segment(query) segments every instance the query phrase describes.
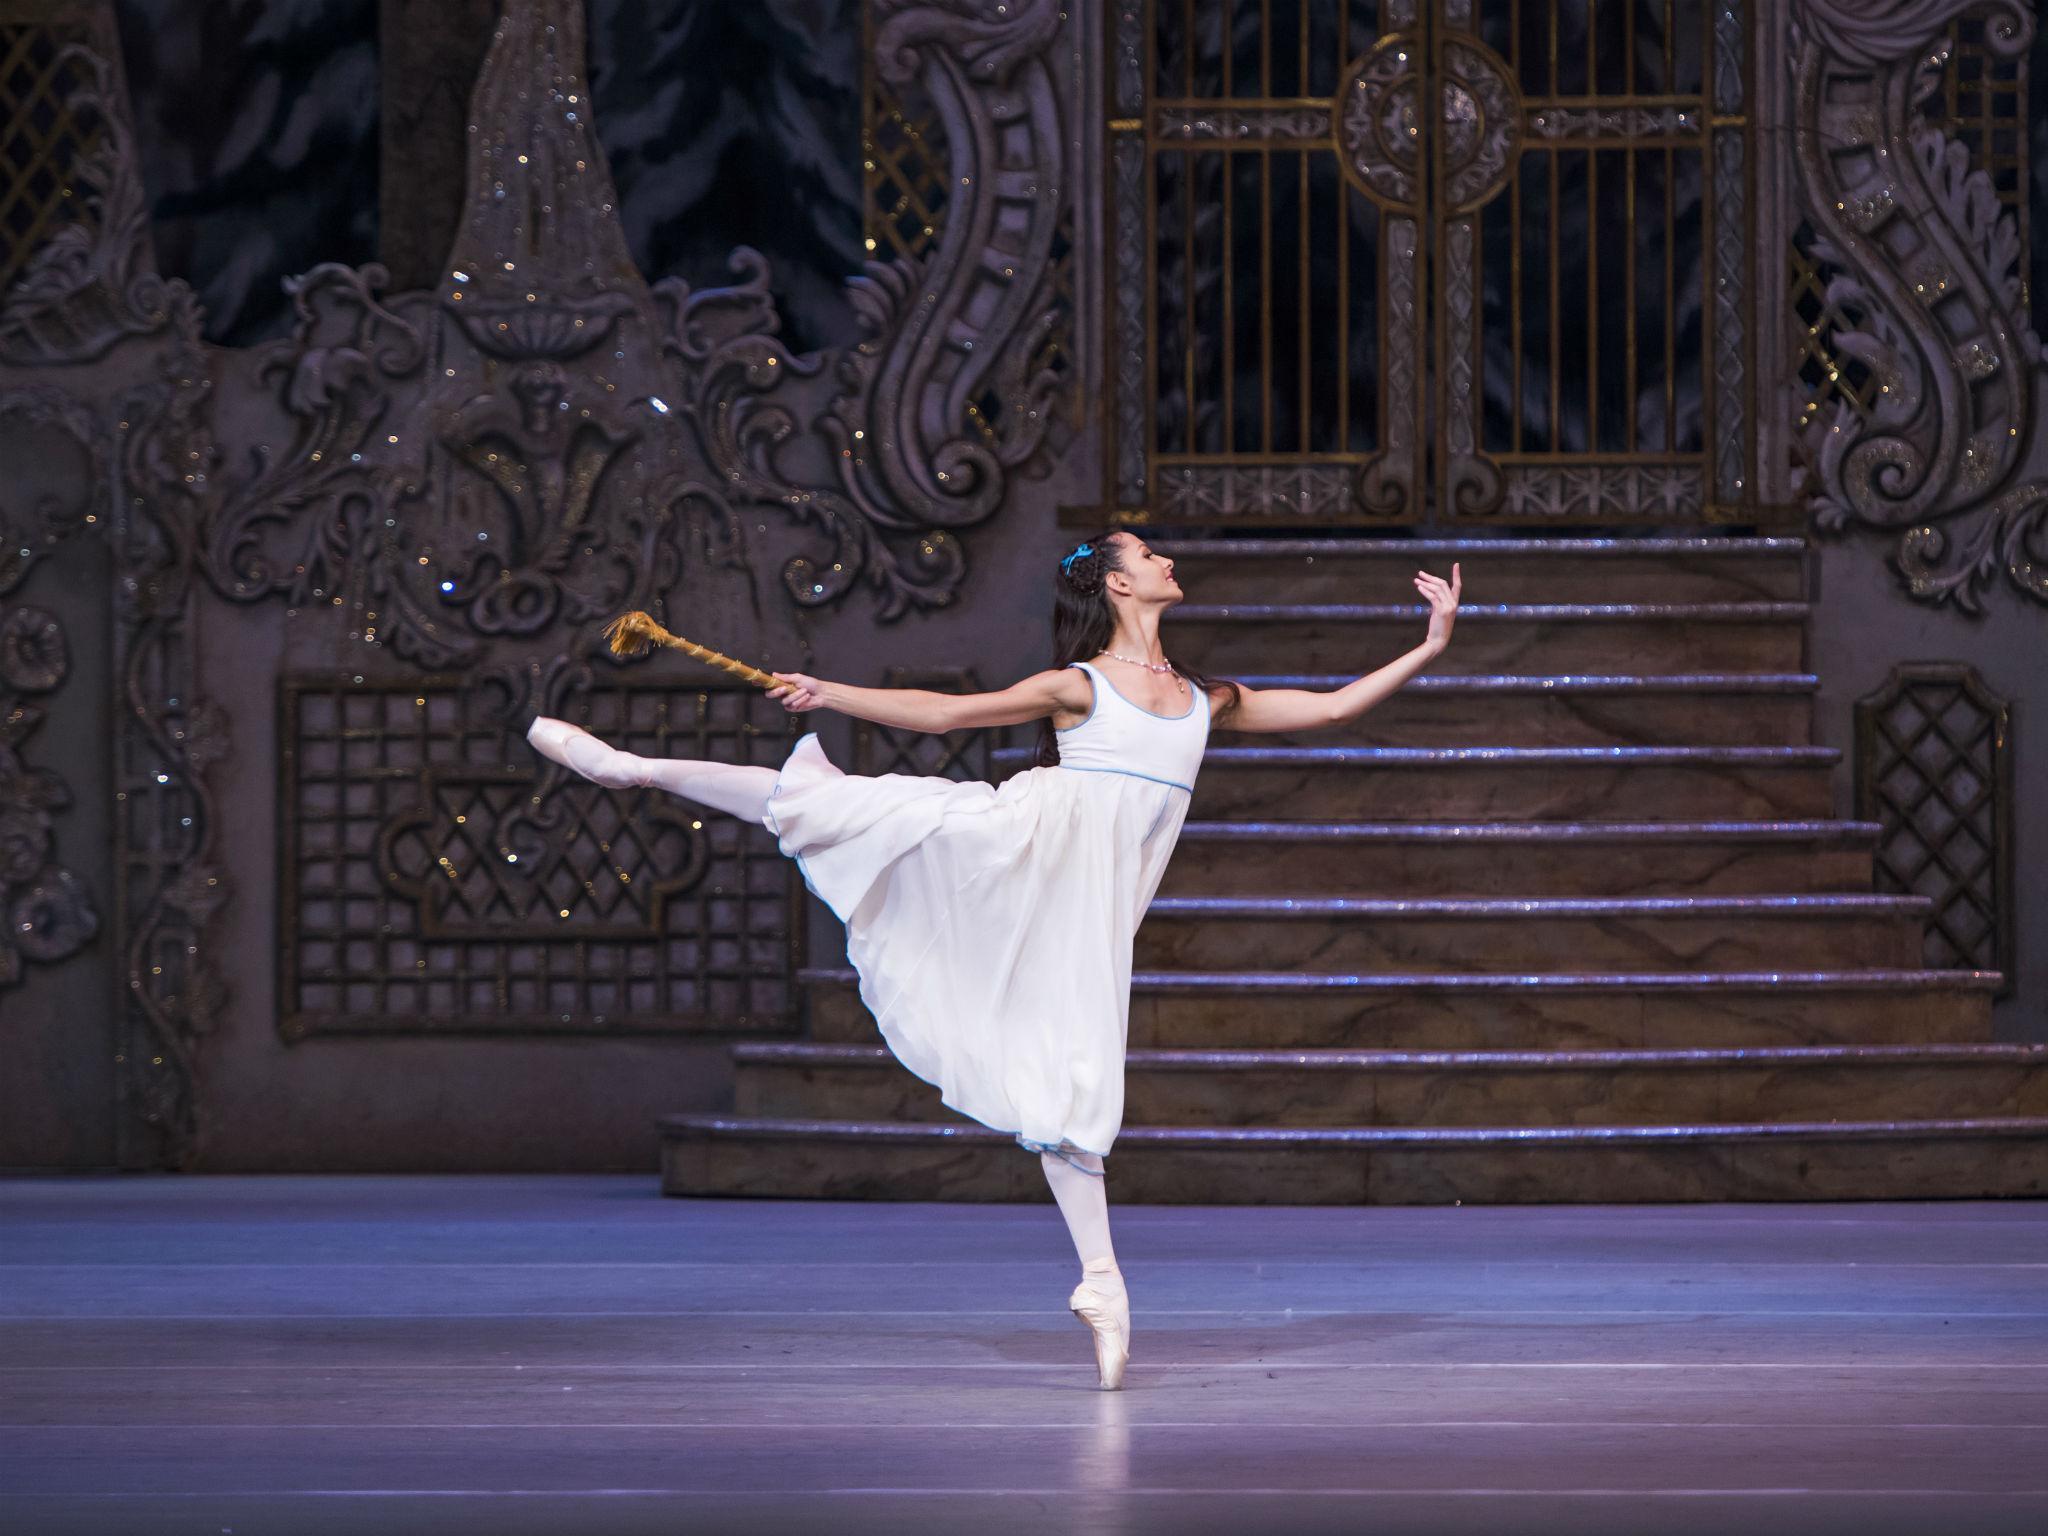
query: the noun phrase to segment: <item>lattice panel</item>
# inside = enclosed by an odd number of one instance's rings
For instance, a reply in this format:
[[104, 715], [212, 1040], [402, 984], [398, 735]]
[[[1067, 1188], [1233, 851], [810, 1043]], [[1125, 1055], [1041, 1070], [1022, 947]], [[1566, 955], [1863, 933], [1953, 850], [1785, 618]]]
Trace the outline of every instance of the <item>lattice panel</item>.
[[[284, 682], [282, 996], [288, 1037], [327, 1032], [652, 1032], [778, 1028], [791, 1022], [800, 930], [800, 884], [768, 833], [655, 790], [609, 791], [538, 758], [483, 690], [446, 677], [411, 686], [359, 686], [335, 677]], [[593, 692], [579, 721], [610, 743], [650, 756], [778, 763], [788, 746], [789, 718], [750, 689], [617, 686]]]
[[1834, 416], [1836, 403], [1845, 403], [1867, 421], [1880, 382], [1862, 360], [1834, 346], [1836, 332], [1852, 327], [1852, 318], [1828, 300], [1826, 268], [1807, 249], [1812, 233], [1804, 224], [1791, 243], [1788, 296], [1795, 319], [1795, 345], [1792, 376], [1800, 387], [1795, 441], [1803, 443], [1815, 429], [1824, 429]]
[[72, 38], [48, 25], [0, 26], [0, 294], [11, 288], [33, 251], [72, 215], [71, 169], [96, 143], [98, 128], [68, 106], [73, 93], [90, 82], [78, 58], [65, 59], [63, 51]]
[[[857, 723], [854, 750], [855, 772], [866, 775], [897, 773], [945, 777], [957, 780], [994, 780], [991, 752], [997, 744], [997, 731], [979, 729], [937, 734], [896, 729], [865, 720]], [[886, 674], [885, 686], [959, 694], [981, 691], [975, 671], [963, 668], [917, 669], [892, 666]]]
[[1959, 18], [1949, 29], [1948, 56], [1940, 88], [1928, 104], [1945, 132], [1968, 146], [1971, 167], [1988, 173], [2002, 206], [2014, 213], [2021, 242], [2020, 270], [2024, 297], [2028, 267], [2029, 231], [2027, 78], [2024, 57], [2002, 57], [1987, 46], [1983, 16]]
[[921, 262], [933, 249], [946, 200], [947, 153], [942, 127], [922, 93], [913, 89], [907, 95], [887, 84], [873, 66], [872, 23], [870, 18], [863, 105], [864, 244], [872, 259], [883, 262], [902, 257]]
[[1883, 825], [1877, 857], [1876, 889], [1929, 896], [1935, 903], [1926, 934], [1925, 962], [1931, 967], [2006, 971], [2009, 992], [2014, 954], [2010, 705], [1987, 691], [1972, 668], [1930, 664], [1897, 667], [1884, 688], [1857, 703], [1855, 776], [1858, 816]]

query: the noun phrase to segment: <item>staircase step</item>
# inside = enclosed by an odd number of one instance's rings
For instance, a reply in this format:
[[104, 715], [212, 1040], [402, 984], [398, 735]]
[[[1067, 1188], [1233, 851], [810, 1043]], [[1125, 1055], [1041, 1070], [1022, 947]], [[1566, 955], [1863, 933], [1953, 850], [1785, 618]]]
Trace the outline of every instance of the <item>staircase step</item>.
[[[1569, 746], [1652, 745], [1773, 745], [1811, 742], [1816, 676], [1803, 673], [1688, 673], [1664, 675], [1465, 675], [1424, 672], [1361, 717], [1346, 724], [1303, 733], [1240, 733], [1219, 727], [1211, 736], [1218, 745]], [[1252, 688], [1333, 692], [1357, 674], [1249, 674], [1236, 679]]]
[[[1282, 1126], [1716, 1123], [1829, 1119], [1930, 1119], [2048, 1114], [2048, 1044], [1910, 1044], [1724, 1049], [1536, 1051], [1137, 1049], [1127, 1052], [1125, 1117], [1140, 1124]], [[753, 1116], [902, 1120], [953, 1120], [935, 1088], [914, 1077], [880, 1044], [746, 1043], [734, 1046], [737, 1113]]]
[[1184, 824], [1160, 889], [1162, 896], [1281, 893], [1478, 897], [1539, 889], [1550, 895], [1689, 895], [1869, 890], [1878, 823], [1796, 819], [1792, 821], [1534, 822], [1191, 821]]
[[1160, 898], [1154, 901], [1136, 935], [1136, 967], [1223, 970], [1265, 967], [1512, 972], [1577, 971], [1679, 966], [1701, 971], [1752, 970], [1778, 964], [1810, 969], [1912, 966], [1921, 957], [1923, 925], [1933, 903], [1918, 895], [1825, 894], [1686, 897], [1370, 898], [1293, 896]]
[[[1414, 820], [1459, 819], [1764, 819], [1826, 817], [1833, 807], [1832, 776], [1840, 751], [1817, 746], [1452, 747], [1448, 748], [1212, 746], [1205, 752], [1189, 815], [1200, 819], [1269, 818], [1278, 810], [1306, 819], [1383, 818], [1393, 808]], [[1031, 766], [1036, 748], [1001, 748], [990, 754], [998, 778]]]
[[[1530, 671], [1646, 674], [1803, 670], [1804, 632], [1809, 606], [1800, 602], [1512, 604], [1461, 602], [1452, 649], [1436, 669], [1441, 674]], [[1349, 604], [1218, 604], [1183, 602], [1172, 611], [1165, 634], [1170, 655], [1213, 673], [1367, 671], [1422, 641], [1429, 609], [1421, 603]]]
[[[2002, 978], [1998, 972], [1874, 968], [1745, 972], [1561, 972], [1548, 975], [1148, 970], [1133, 974], [1128, 1039], [1130, 1048], [1212, 1047], [1446, 1049], [1753, 1047], [1809, 1044], [1972, 1043], [1989, 1041], [1992, 997]], [[802, 971], [810, 1033], [818, 1041], [873, 1042], [879, 1037], [849, 967]]]
[[1803, 538], [1719, 538], [1619, 539], [1542, 537], [1425, 539], [1154, 539], [1149, 544], [1175, 561], [1175, 574], [1189, 598], [1210, 602], [1273, 601], [1344, 602], [1391, 592], [1407, 596], [1409, 575], [1420, 567], [1448, 577], [1453, 560], [1461, 563], [1466, 597], [1495, 602], [1663, 602], [1798, 600], [1805, 594]]
[[[2048, 1195], [2048, 1118], [2026, 1116], [1918, 1120], [1540, 1127], [1125, 1127], [1111, 1150], [1117, 1199], [1127, 1202], [1223, 1204], [1399, 1204], [1979, 1198]], [[1006, 1135], [972, 1123], [867, 1122], [693, 1114], [663, 1119], [663, 1192], [672, 1195], [994, 1201], [1050, 1199], [1039, 1162]]]

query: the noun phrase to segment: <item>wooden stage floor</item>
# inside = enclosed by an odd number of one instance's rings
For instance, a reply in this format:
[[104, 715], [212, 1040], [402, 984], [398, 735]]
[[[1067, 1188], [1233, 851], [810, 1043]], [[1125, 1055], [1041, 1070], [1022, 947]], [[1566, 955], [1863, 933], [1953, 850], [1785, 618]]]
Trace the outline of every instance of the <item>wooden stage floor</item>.
[[1053, 1208], [664, 1200], [650, 1176], [0, 1178], [0, 1531], [318, 1536], [336, 1532], [609, 1535], [616, 1533], [1088, 1532], [2039, 1532], [2048, 1529], [2048, 1203], [1613, 1207], [1121, 1209], [1115, 1230], [1134, 1301], [1134, 1355], [1126, 1392], [1097, 1393], [1085, 1330], [1063, 1308], [1076, 1266]]

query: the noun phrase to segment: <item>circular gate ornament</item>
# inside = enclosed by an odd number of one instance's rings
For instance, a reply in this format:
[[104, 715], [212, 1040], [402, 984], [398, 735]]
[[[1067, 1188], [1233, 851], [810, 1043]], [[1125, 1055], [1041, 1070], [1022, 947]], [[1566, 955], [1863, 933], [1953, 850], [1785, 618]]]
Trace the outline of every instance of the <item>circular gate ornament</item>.
[[1420, 159], [1419, 130], [1416, 108], [1422, 50], [1419, 40], [1408, 33], [1392, 33], [1383, 38], [1355, 64], [1333, 100], [1333, 133], [1346, 176], [1376, 203], [1411, 212], [1419, 208], [1418, 168]]
[[[1422, 53], [1419, 42], [1409, 33], [1393, 33], [1380, 40], [1350, 71], [1333, 102], [1333, 134], [1345, 175], [1376, 203], [1404, 211], [1419, 212], [1420, 123], [1418, 114]], [[1508, 182], [1521, 114], [1519, 97], [1505, 61], [1470, 35], [1456, 35], [1443, 42], [1439, 124], [1446, 214], [1468, 213], [1496, 196]]]

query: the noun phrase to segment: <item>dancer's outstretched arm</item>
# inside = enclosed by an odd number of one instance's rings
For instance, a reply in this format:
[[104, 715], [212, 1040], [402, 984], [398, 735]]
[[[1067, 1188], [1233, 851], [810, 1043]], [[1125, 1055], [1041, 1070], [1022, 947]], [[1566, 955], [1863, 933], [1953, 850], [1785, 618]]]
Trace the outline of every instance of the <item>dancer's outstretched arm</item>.
[[1091, 686], [1079, 671], [1062, 669], [1042, 671], [999, 691], [957, 695], [910, 688], [863, 688], [795, 673], [772, 673], [784, 685], [768, 692], [792, 713], [825, 708], [888, 726], [937, 733], [970, 728], [1024, 723], [1064, 711], [1085, 715], [1092, 703]]
[[1240, 687], [1240, 702], [1224, 722], [1230, 730], [1250, 732], [1292, 732], [1335, 726], [1355, 719], [1400, 688], [1439, 655], [1448, 646], [1462, 584], [1459, 565], [1454, 562], [1451, 582], [1418, 570], [1414, 583], [1431, 606], [1427, 636], [1422, 643], [1383, 667], [1329, 692], [1294, 689], [1257, 690]]

